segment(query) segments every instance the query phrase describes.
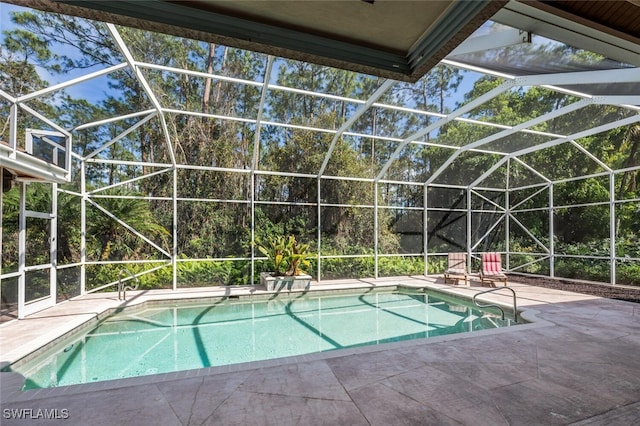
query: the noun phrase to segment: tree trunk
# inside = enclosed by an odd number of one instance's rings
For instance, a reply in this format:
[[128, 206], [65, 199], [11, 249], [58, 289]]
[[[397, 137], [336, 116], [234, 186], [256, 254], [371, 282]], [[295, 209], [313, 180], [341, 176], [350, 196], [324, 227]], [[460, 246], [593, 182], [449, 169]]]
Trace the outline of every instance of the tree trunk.
[[[212, 78], [207, 78], [205, 82], [204, 92], [203, 96], [202, 109], [203, 113], [209, 113], [210, 109], [210, 100], [211, 92]], [[207, 64], [206, 71], [209, 75], [213, 73], [213, 63], [215, 55], [215, 43], [209, 43], [209, 48], [206, 66]]]
[[[640, 125], [636, 124], [628, 129], [625, 135], [623, 145], [630, 144], [629, 154], [622, 167], [632, 167], [639, 163], [640, 158]], [[633, 192], [636, 190], [636, 179], [637, 171], [629, 171], [622, 174], [619, 190], [618, 199], [622, 199], [626, 190]]]
[[[222, 69], [225, 69], [226, 65], [227, 58], [228, 52], [228, 47], [225, 47], [224, 50], [223, 58], [222, 63]], [[221, 92], [221, 86], [219, 83], [217, 86], [216, 101], [216, 103], [218, 103], [220, 98]]]

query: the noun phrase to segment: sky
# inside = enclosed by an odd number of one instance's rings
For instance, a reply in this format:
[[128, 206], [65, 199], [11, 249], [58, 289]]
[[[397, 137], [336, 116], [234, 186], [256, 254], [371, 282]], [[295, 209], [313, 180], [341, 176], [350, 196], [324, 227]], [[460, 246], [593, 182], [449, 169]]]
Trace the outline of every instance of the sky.
[[[86, 83], [67, 87], [66, 92], [72, 97], [85, 99], [90, 102], [98, 102], [105, 98], [105, 91], [109, 90], [106, 86], [106, 79], [100, 79], [92, 84]], [[0, 42], [3, 42], [5, 37], [4, 33], [17, 27], [11, 21], [11, 12], [30, 11], [31, 9], [10, 4], [0, 3], [0, 37]], [[67, 74], [60, 75], [52, 74], [41, 68], [36, 68], [39, 76], [53, 85], [85, 75], [97, 70], [98, 69], [82, 70], [73, 71]], [[66, 53], [71, 54], [68, 50]]]

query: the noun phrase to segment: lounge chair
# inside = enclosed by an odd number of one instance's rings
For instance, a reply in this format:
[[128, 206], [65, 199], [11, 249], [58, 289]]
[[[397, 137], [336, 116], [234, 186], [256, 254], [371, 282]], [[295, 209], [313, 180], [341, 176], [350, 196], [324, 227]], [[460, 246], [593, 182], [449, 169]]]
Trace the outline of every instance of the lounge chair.
[[492, 287], [496, 287], [496, 282], [502, 282], [505, 287], [507, 284], [507, 276], [502, 271], [501, 254], [493, 252], [482, 253], [482, 265], [480, 273], [480, 278], [482, 286], [486, 282]]
[[444, 278], [445, 284], [450, 280], [453, 284], [457, 284], [460, 279], [464, 279], [466, 285], [468, 285], [468, 278], [466, 258], [466, 253], [448, 253], [448, 265], [447, 269], [444, 274]]

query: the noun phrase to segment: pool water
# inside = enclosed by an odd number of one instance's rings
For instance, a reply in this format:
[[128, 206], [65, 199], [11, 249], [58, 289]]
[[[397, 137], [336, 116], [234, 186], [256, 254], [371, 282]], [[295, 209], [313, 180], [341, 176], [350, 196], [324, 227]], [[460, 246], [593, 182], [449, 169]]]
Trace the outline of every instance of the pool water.
[[62, 348], [35, 358], [31, 361], [12, 369], [27, 377], [25, 389], [53, 387], [240, 363], [354, 347], [473, 331], [511, 325], [511, 321], [504, 320], [464, 304], [451, 303], [438, 297], [424, 293], [388, 292], [372, 292], [366, 294], [289, 296], [283, 295], [270, 299], [227, 299], [203, 305], [190, 304], [156, 305], [143, 309], [125, 310], [108, 318], [87, 333], [62, 344]]

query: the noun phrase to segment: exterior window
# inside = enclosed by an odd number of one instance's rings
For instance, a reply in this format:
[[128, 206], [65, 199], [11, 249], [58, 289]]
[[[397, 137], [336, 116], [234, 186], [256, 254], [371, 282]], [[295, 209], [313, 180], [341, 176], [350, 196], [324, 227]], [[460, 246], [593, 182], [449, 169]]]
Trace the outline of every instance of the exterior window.
[[26, 144], [25, 148], [27, 152], [37, 158], [67, 170], [67, 154], [70, 143], [70, 138], [59, 132], [46, 131], [33, 129], [26, 129]]

